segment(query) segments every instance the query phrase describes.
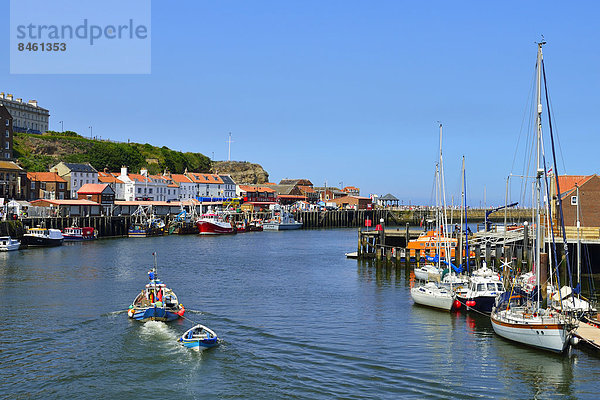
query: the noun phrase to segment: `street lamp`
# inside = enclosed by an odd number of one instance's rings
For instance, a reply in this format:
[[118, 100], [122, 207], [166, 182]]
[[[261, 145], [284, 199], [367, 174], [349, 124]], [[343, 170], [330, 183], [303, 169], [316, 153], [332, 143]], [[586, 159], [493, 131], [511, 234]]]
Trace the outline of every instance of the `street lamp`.
[[61, 132], [65, 132], [64, 131], [63, 121], [62, 120], [58, 122], [61, 124]]
[[90, 129], [90, 139], [93, 139], [92, 131], [93, 132], [92, 126], [87, 127]]

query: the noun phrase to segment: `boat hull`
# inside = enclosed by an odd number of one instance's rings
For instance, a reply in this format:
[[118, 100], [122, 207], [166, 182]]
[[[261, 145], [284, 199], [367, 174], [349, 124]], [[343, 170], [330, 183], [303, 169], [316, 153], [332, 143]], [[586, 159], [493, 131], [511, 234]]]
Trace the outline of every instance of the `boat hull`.
[[20, 242], [17, 240], [13, 239], [9, 237], [1, 237], [0, 240], [0, 251], [11, 251], [18, 250], [20, 247]]
[[183, 317], [184, 312], [183, 308], [177, 312], [172, 311], [168, 310], [164, 307], [158, 307], [154, 307], [140, 308], [134, 308], [129, 311], [129, 315], [132, 319], [143, 322], [150, 321], [158, 321], [169, 322], [177, 319]]
[[156, 228], [157, 229], [151, 228], [143, 228], [139, 229], [133, 228], [129, 228], [128, 233], [128, 237], [144, 237], [159, 236], [163, 235], [164, 231], [164, 230]]
[[236, 232], [232, 225], [228, 223], [223, 223], [221, 224], [208, 221], [198, 221], [197, 224], [199, 234], [204, 235], [215, 235], [232, 234], [236, 233]]
[[23, 244], [29, 247], [50, 247], [59, 246], [63, 244], [63, 238], [48, 238], [36, 236], [31, 236], [27, 235], [24, 235], [22, 240]]
[[97, 237], [93, 236], [81, 236], [65, 234], [63, 232], [64, 241], [88, 241], [93, 240]]
[[565, 325], [561, 323], [555, 323], [543, 322], [543, 320], [533, 320], [529, 322], [524, 320], [514, 321], [510, 321], [506, 318], [502, 318], [492, 313], [491, 320], [492, 326], [496, 334], [506, 339], [530, 346], [559, 353], [563, 352], [567, 348], [569, 335]]
[[415, 303], [420, 305], [449, 311], [452, 309], [453, 304], [453, 300], [452, 296], [436, 296], [420, 291], [418, 287], [411, 288], [411, 297]]
[[302, 223], [264, 223], [263, 226], [263, 230], [270, 230], [274, 231], [283, 230], [294, 230], [299, 229], [302, 227]]
[[457, 295], [457, 299], [461, 304], [461, 309], [470, 310], [487, 314], [490, 314], [495, 304], [496, 296], [478, 296], [470, 298]]
[[181, 342], [182, 345], [187, 348], [199, 351], [217, 346], [218, 344], [218, 340], [215, 336], [215, 338], [205, 339], [200, 340], [194, 339], [191, 340], [187, 339], [183, 339]]

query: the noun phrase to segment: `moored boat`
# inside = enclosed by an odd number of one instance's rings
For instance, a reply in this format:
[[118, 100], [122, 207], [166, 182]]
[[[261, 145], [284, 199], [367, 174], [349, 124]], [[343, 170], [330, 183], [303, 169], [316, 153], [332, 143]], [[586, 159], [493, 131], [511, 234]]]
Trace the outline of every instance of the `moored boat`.
[[469, 280], [468, 287], [464, 290], [460, 290], [456, 291], [456, 298], [459, 303], [457, 308], [464, 308], [467, 310], [472, 310], [487, 314], [490, 314], [495, 304], [496, 298], [504, 292], [504, 286], [498, 275], [484, 265], [483, 267], [475, 271]]
[[263, 230], [293, 230], [302, 228], [303, 223], [295, 220], [294, 216], [290, 213], [282, 209], [278, 211], [274, 211], [271, 219], [264, 221], [263, 226]]
[[84, 241], [93, 240], [97, 239], [97, 233], [93, 227], [68, 227], [63, 229], [62, 233], [65, 241]]
[[219, 214], [213, 213], [203, 214], [197, 221], [196, 224], [198, 228], [199, 234], [204, 235], [211, 235], [232, 234], [236, 233], [235, 227], [232, 224], [228, 219], [223, 217]]
[[35, 228], [29, 228], [25, 234], [23, 235], [22, 244], [31, 247], [47, 247], [58, 246], [62, 245], [64, 238], [60, 230], [56, 229], [48, 228], [50, 229], [37, 227]]
[[128, 313], [128, 317], [140, 321], [145, 322], [151, 320], [168, 322], [183, 317], [185, 310], [183, 306], [179, 302], [177, 297], [173, 291], [169, 288], [157, 277], [156, 253], [154, 253], [155, 262], [154, 266], [148, 273], [150, 281], [138, 295], [129, 307]]
[[11, 251], [18, 250], [21, 244], [19, 240], [14, 239], [9, 236], [2, 236], [4, 237], [0, 237], [0, 251]]
[[199, 324], [193, 327], [184, 333], [178, 340], [184, 347], [200, 351], [217, 346], [219, 344], [219, 340], [215, 332], [203, 325]]
[[411, 288], [411, 297], [416, 304], [440, 309], [449, 311], [453, 308], [454, 297], [452, 291], [443, 287], [440, 287], [433, 282], [428, 282], [424, 285]]

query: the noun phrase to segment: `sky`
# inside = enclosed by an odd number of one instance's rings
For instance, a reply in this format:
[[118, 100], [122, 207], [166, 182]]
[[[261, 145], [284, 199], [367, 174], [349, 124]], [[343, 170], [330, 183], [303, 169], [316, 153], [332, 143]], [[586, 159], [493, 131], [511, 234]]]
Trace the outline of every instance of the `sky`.
[[[439, 156], [439, 123], [443, 123], [443, 153], [447, 202], [457, 204], [461, 194], [461, 158], [466, 157], [467, 201], [472, 206], [505, 204], [506, 176], [522, 172], [536, 56], [536, 42], [545, 36], [544, 57], [559, 151], [559, 174], [596, 174], [600, 132], [594, 120], [599, 104], [597, 93], [600, 85], [599, 16], [600, 2], [469, 1], [265, 1], [261, 0], [216, 2], [182, 0], [177, 2], [151, 1], [151, 72], [147, 74], [11, 74], [7, 56], [0, 64], [0, 90], [28, 100], [33, 98], [50, 111], [50, 130], [66, 129], [88, 136], [92, 125], [94, 136], [164, 146], [175, 150], [199, 152], [217, 160], [228, 159], [228, 134], [232, 132], [231, 159], [261, 164], [274, 183], [284, 178], [308, 178], [317, 186], [359, 186], [362, 195], [392, 193], [404, 204], [432, 204], [435, 166]], [[5, 27], [9, 24], [9, 3], [3, 0], [0, 19]], [[519, 201], [519, 186], [511, 177], [510, 200]], [[9, 38], [3, 34], [0, 45], [9, 55]]]

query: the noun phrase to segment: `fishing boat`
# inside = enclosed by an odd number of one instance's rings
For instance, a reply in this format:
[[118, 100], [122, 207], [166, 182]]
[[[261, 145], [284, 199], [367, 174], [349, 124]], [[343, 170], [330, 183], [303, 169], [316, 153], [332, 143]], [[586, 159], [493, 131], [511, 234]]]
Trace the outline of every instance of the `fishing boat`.
[[263, 226], [263, 230], [277, 231], [282, 230], [293, 230], [302, 228], [303, 223], [295, 220], [294, 216], [290, 213], [280, 208], [272, 209], [272, 215], [270, 219], [264, 221]]
[[212, 213], [203, 214], [196, 222], [198, 228], [199, 234], [204, 235], [212, 235], [233, 234], [237, 233], [236, 232], [235, 226], [230, 222], [229, 217], [225, 217], [221, 214], [216, 213], [212, 212]]
[[146, 206], [140, 205], [132, 214], [132, 222], [128, 229], [128, 237], [142, 237], [159, 236], [164, 235], [166, 226], [163, 220], [153, 215], [152, 210], [152, 206]]
[[177, 297], [173, 291], [169, 288], [158, 278], [157, 269], [157, 256], [154, 252], [154, 267], [147, 273], [150, 281], [137, 296], [129, 307], [128, 314], [129, 318], [144, 322], [151, 320], [168, 322], [183, 317], [185, 310], [182, 304], [180, 304]]
[[[190, 215], [181, 205], [182, 211], [178, 214], [169, 222], [167, 230], [169, 234], [176, 234], [180, 235], [191, 234], [199, 234], [198, 228], [194, 220], [194, 211]], [[193, 206], [191, 210], [194, 210]]]
[[[571, 320], [551, 307], [543, 307], [541, 296], [541, 281], [540, 277], [541, 263], [542, 229], [541, 225], [542, 179], [547, 184], [547, 169], [542, 162], [542, 129], [541, 116], [542, 112], [541, 93], [541, 78], [543, 67], [542, 45], [546, 43], [542, 41], [538, 45], [536, 69], [537, 75], [537, 98], [535, 110], [536, 116], [536, 164], [537, 172], [535, 178], [535, 223], [534, 227], [535, 237], [535, 259], [534, 263], [535, 275], [535, 286], [530, 295], [518, 297], [518, 301], [513, 301], [512, 294], [514, 288], [506, 292], [504, 296], [499, 297], [505, 301], [499, 301], [491, 311], [491, 323], [496, 334], [509, 340], [541, 349], [562, 353], [568, 346], [571, 332], [574, 327]], [[554, 158], [554, 168], [557, 169], [556, 160]], [[552, 131], [549, 132], [553, 142]], [[559, 187], [557, 178], [557, 192]]]
[[219, 340], [215, 332], [203, 325], [199, 324], [193, 327], [184, 333], [178, 340], [184, 347], [199, 351], [217, 346], [219, 344]]
[[36, 228], [29, 228], [23, 236], [22, 243], [29, 247], [46, 247], [59, 246], [63, 244], [64, 238], [60, 230], [56, 229], [48, 228], [34, 227]]
[[0, 237], [0, 251], [11, 251], [18, 250], [21, 244], [19, 240], [13, 239], [9, 236], [2, 236], [4, 237]]
[[63, 229], [62, 233], [65, 241], [84, 241], [93, 240], [97, 239], [97, 233], [93, 227], [68, 227]]

